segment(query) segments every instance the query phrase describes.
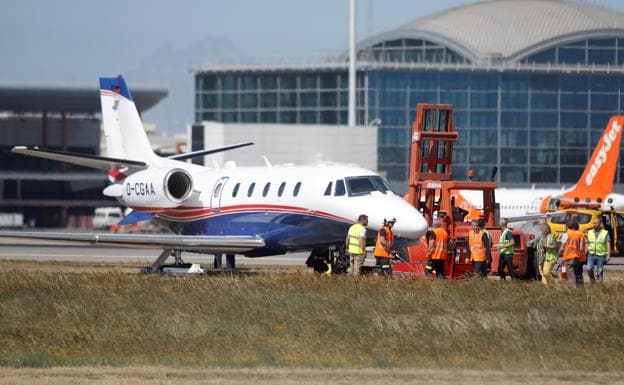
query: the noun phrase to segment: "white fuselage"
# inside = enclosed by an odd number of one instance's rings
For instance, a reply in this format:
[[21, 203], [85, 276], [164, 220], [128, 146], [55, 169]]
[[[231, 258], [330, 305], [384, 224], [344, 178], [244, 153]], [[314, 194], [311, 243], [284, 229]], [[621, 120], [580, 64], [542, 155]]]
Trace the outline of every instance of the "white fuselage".
[[[555, 198], [563, 194], [568, 190], [562, 189], [525, 189], [499, 188], [495, 190], [496, 201], [500, 206], [500, 216], [508, 218], [518, 217], [530, 214], [542, 213], [547, 200]], [[474, 191], [460, 191], [462, 197], [468, 202], [467, 206], [461, 207], [467, 210], [481, 210], [483, 206], [481, 193]], [[611, 202], [603, 204], [603, 208], [608, 209], [612, 207], [617, 210], [624, 209], [624, 195], [616, 193], [612, 193], [607, 196], [606, 202]]]
[[[157, 217], [179, 225], [187, 234], [220, 235], [260, 235], [266, 238], [279, 233], [296, 244], [298, 237], [314, 238], [324, 227], [329, 231], [320, 242], [338, 239], [342, 242], [345, 236], [344, 227], [356, 222], [359, 214], [366, 214], [369, 219], [368, 229], [375, 232], [384, 225], [384, 219], [397, 218], [394, 230], [396, 235], [409, 240], [419, 239], [427, 230], [428, 225], [421, 214], [403, 199], [389, 190], [385, 181], [377, 173], [357, 167], [329, 165], [299, 166], [250, 167], [211, 169], [187, 163], [163, 159], [162, 167], [184, 169], [192, 176], [193, 192], [181, 205], [173, 207], [163, 198], [146, 195], [145, 190], [151, 190], [152, 184], [163, 183], [158, 180], [142, 180], [141, 173], [136, 173], [124, 181], [123, 195], [119, 200], [135, 209], [154, 213]], [[291, 244], [288, 250], [296, 250], [299, 246]], [[290, 232], [280, 225], [292, 226]], [[310, 230], [309, 234], [302, 233], [301, 228]], [[153, 186], [157, 195], [159, 186]], [[138, 194], [135, 185], [140, 187]]]

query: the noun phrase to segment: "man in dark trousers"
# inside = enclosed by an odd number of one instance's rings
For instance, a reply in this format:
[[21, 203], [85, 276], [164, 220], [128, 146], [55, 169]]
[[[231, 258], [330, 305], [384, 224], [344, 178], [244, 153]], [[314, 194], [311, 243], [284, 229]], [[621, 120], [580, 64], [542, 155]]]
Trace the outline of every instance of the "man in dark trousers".
[[559, 256], [563, 258], [562, 271], [564, 267], [566, 270], [569, 282], [574, 282], [577, 287], [582, 287], [584, 283], [583, 280], [583, 271], [582, 264], [586, 246], [585, 236], [578, 230], [579, 228], [578, 222], [570, 221], [566, 223], [567, 232], [561, 236], [561, 246], [559, 250]]
[[469, 233], [469, 247], [468, 249], [469, 259], [473, 264], [473, 270], [474, 274], [480, 277], [486, 277], [488, 272], [488, 264], [491, 264], [491, 242], [490, 237], [483, 227], [484, 223], [480, 224], [476, 219], [471, 222], [472, 228]]
[[384, 225], [378, 232], [375, 249], [374, 250], [374, 256], [376, 259], [376, 263], [379, 267], [379, 275], [392, 275], [391, 262], [392, 258], [392, 249], [395, 238], [392, 229], [396, 221], [396, 217], [389, 220], [384, 220]]
[[432, 224], [432, 229], [429, 235], [428, 249], [426, 257], [427, 261], [427, 266], [425, 272], [428, 277], [431, 277], [434, 270], [436, 274], [436, 278], [440, 279], [444, 279], [444, 270], [445, 260], [447, 259], [448, 243], [448, 232], [443, 228], [440, 220], [434, 220]]
[[502, 281], [506, 281], [505, 270], [504, 272], [506, 266], [508, 273], [512, 280], [515, 279], [515, 274], [513, 268], [513, 253], [515, 244], [511, 229], [507, 228], [508, 221], [505, 217], [500, 220], [501, 233], [498, 245], [499, 256], [498, 271], [499, 276]]

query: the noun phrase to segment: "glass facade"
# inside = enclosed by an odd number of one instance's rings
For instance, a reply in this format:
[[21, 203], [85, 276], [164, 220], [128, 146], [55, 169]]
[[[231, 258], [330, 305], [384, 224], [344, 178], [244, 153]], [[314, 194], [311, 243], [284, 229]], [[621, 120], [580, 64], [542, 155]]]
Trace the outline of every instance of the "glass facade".
[[[348, 101], [348, 77], [345, 71], [327, 71], [319, 73], [308, 72], [266, 73], [204, 73], [196, 75], [196, 121], [219, 121], [223, 122], [309, 124], [346, 124], [348, 115], [347, 111]], [[365, 103], [365, 74], [358, 74], [358, 122], [364, 121]]]
[[[444, 47], [423, 40], [401, 39], [376, 44], [360, 52], [359, 57], [380, 61], [457, 63], [457, 67], [415, 66], [410, 68], [388, 65], [380, 65], [358, 70], [358, 124], [365, 124], [375, 119], [381, 120], [378, 133], [378, 169], [391, 181], [402, 182], [407, 180], [410, 145], [410, 131], [417, 103], [449, 103], [454, 105], [454, 122], [461, 137], [454, 150], [454, 175], [464, 180], [468, 169], [474, 169], [477, 180], [488, 180], [494, 167], [498, 167], [497, 180], [504, 185], [537, 184], [569, 184], [577, 181], [609, 118], [623, 111], [624, 75], [621, 71], [588, 71], [590, 65], [624, 65], [624, 38], [574, 41], [539, 52], [521, 60], [513, 70], [490, 70], [473, 65], [466, 59]], [[196, 76], [196, 119], [229, 122], [242, 122], [347, 124], [347, 72], [345, 68], [332, 71], [278, 71], [230, 72], [226, 70], [199, 72]], [[550, 63], [563, 65], [565, 70], [535, 70], [534, 64]], [[624, 172], [618, 170], [616, 183], [624, 183]]]
[[556, 47], [549, 48], [528, 56], [523, 62], [528, 63], [549, 63], [554, 64], [583, 65], [624, 65], [624, 38], [605, 39], [587, 39], [566, 43]]
[[359, 52], [358, 55], [359, 60], [373, 60], [379, 62], [404, 62], [427, 63], [469, 63], [469, 60], [456, 52], [444, 46], [425, 40], [405, 38], [381, 42]]
[[454, 105], [454, 122], [461, 137], [454, 151], [454, 172], [458, 178], [464, 178], [469, 167], [475, 171], [477, 179], [485, 180], [490, 176], [494, 165], [499, 168], [498, 179], [504, 184], [543, 183], [575, 183], [611, 116], [622, 112], [621, 100], [624, 90], [620, 85], [624, 78], [619, 75], [595, 75], [569, 74], [449, 72], [389, 71], [369, 71], [369, 116], [380, 118], [383, 123], [379, 133], [379, 169], [386, 172], [389, 180], [407, 180], [408, 172], [406, 165], [410, 149], [410, 124], [415, 118], [415, 106], [419, 103], [449, 103]]

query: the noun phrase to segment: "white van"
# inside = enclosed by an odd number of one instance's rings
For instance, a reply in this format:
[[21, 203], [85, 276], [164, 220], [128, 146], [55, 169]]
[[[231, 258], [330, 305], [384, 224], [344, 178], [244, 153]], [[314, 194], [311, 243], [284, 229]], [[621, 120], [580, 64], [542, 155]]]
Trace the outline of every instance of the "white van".
[[95, 208], [95, 214], [93, 220], [93, 225], [94, 229], [108, 229], [112, 225], [116, 224], [123, 219], [122, 209], [118, 207], [104, 207], [100, 208]]

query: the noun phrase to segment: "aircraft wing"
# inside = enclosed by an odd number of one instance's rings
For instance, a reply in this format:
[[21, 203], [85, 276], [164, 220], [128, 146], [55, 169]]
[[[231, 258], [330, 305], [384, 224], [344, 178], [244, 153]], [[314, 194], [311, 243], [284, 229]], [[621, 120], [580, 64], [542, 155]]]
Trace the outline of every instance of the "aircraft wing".
[[515, 217], [511, 217], [507, 218], [507, 219], [509, 223], [518, 222], [522, 222], [531, 220], [544, 219], [552, 217], [563, 216], [567, 215], [565, 213], [557, 212], [550, 212], [546, 213], [541, 213], [529, 214], [521, 216]]
[[264, 240], [258, 236], [200, 236], [165, 234], [121, 234], [99, 233], [32, 232], [14, 231], [1, 231], [0, 238], [29, 239], [66, 242], [79, 242], [83, 243], [125, 247], [135, 247], [161, 249], [178, 249], [184, 251], [193, 251], [207, 253], [244, 253], [265, 246]]
[[46, 150], [35, 147], [17, 146], [12, 149], [13, 153], [53, 160], [65, 162], [81, 166], [99, 169], [106, 171], [113, 169], [118, 169], [122, 167], [126, 167], [132, 171], [137, 171], [147, 168], [147, 164], [144, 162], [131, 160], [111, 158], [85, 154], [81, 154], [52, 150]]

